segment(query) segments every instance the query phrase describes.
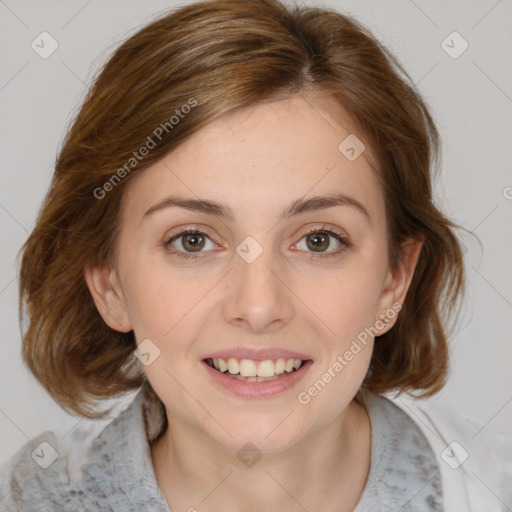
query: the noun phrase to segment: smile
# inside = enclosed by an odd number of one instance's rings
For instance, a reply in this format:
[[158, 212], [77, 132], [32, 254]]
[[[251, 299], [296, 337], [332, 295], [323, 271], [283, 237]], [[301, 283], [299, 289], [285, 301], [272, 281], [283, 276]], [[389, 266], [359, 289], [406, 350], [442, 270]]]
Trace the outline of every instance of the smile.
[[304, 359], [285, 357], [279, 357], [275, 359], [257, 359], [230, 357], [215, 357], [203, 359], [202, 364], [214, 384], [230, 394], [246, 399], [267, 399], [281, 394], [295, 387], [299, 381], [303, 378], [313, 363], [312, 359]]
[[304, 363], [302, 359], [287, 359], [281, 358], [274, 360], [270, 359], [259, 361], [249, 359], [223, 358], [209, 358], [205, 361], [209, 366], [230, 377], [248, 382], [262, 382], [281, 378], [284, 374], [291, 373], [301, 368]]

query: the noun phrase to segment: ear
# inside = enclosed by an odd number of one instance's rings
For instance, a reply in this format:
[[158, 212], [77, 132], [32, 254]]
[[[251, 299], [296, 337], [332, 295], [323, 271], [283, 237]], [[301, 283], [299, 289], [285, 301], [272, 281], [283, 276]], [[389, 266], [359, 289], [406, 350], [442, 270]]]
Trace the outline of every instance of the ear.
[[88, 287], [97, 308], [105, 323], [114, 330], [122, 332], [130, 332], [133, 328], [129, 318], [123, 293], [115, 269], [105, 265], [103, 266], [87, 266], [84, 271], [84, 276]]
[[[379, 316], [375, 319], [376, 323], [380, 320], [379, 325], [384, 327], [379, 330], [378, 337], [392, 328], [398, 317], [398, 312], [405, 301], [408, 290], [413, 277], [414, 273], [424, 241], [424, 236], [421, 240], [409, 239], [402, 244], [402, 248], [403, 262], [395, 272], [389, 271], [382, 289], [379, 301]], [[393, 311], [393, 314], [386, 313]]]

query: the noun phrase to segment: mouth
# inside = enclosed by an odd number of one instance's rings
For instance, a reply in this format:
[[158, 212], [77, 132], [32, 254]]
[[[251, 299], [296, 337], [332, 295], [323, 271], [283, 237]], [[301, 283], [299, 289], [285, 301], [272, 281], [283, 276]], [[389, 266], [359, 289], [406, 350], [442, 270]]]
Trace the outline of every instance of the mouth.
[[287, 378], [292, 374], [299, 371], [309, 360], [296, 359], [292, 358], [282, 358], [261, 360], [230, 358], [206, 358], [204, 361], [210, 368], [230, 378], [245, 382], [267, 382]]

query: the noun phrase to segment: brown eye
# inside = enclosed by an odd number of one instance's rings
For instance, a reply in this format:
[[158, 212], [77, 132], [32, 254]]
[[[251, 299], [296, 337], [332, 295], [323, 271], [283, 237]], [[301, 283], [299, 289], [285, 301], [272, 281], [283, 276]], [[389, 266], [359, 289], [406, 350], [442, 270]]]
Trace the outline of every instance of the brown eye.
[[204, 256], [208, 251], [208, 249], [215, 249], [215, 243], [210, 238], [210, 237], [201, 231], [193, 229], [189, 229], [180, 232], [163, 242], [166, 250], [175, 255], [186, 258]]
[[342, 251], [351, 247], [351, 243], [347, 238], [336, 232], [329, 229], [316, 229], [305, 234], [297, 245], [297, 248], [308, 253], [312, 256], [327, 257], [340, 255]]
[[204, 247], [205, 243], [205, 237], [198, 233], [193, 233], [191, 234], [182, 235], [182, 241], [181, 243], [184, 249], [191, 252], [195, 252], [199, 251]]
[[318, 233], [313, 233], [306, 236], [306, 241], [308, 248], [315, 252], [322, 252], [328, 249], [330, 245], [330, 240], [328, 234], [324, 232], [316, 232]]

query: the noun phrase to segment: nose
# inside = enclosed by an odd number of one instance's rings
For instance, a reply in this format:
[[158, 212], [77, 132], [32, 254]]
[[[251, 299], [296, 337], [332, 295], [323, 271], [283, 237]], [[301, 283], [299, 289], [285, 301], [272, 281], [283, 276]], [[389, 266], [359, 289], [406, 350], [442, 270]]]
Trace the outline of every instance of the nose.
[[265, 250], [253, 263], [248, 263], [236, 254], [233, 271], [229, 273], [228, 291], [222, 309], [225, 320], [233, 325], [248, 329], [254, 333], [273, 332], [280, 329], [290, 321], [293, 315], [292, 293], [285, 283], [283, 272], [278, 272], [276, 259], [270, 250]]

